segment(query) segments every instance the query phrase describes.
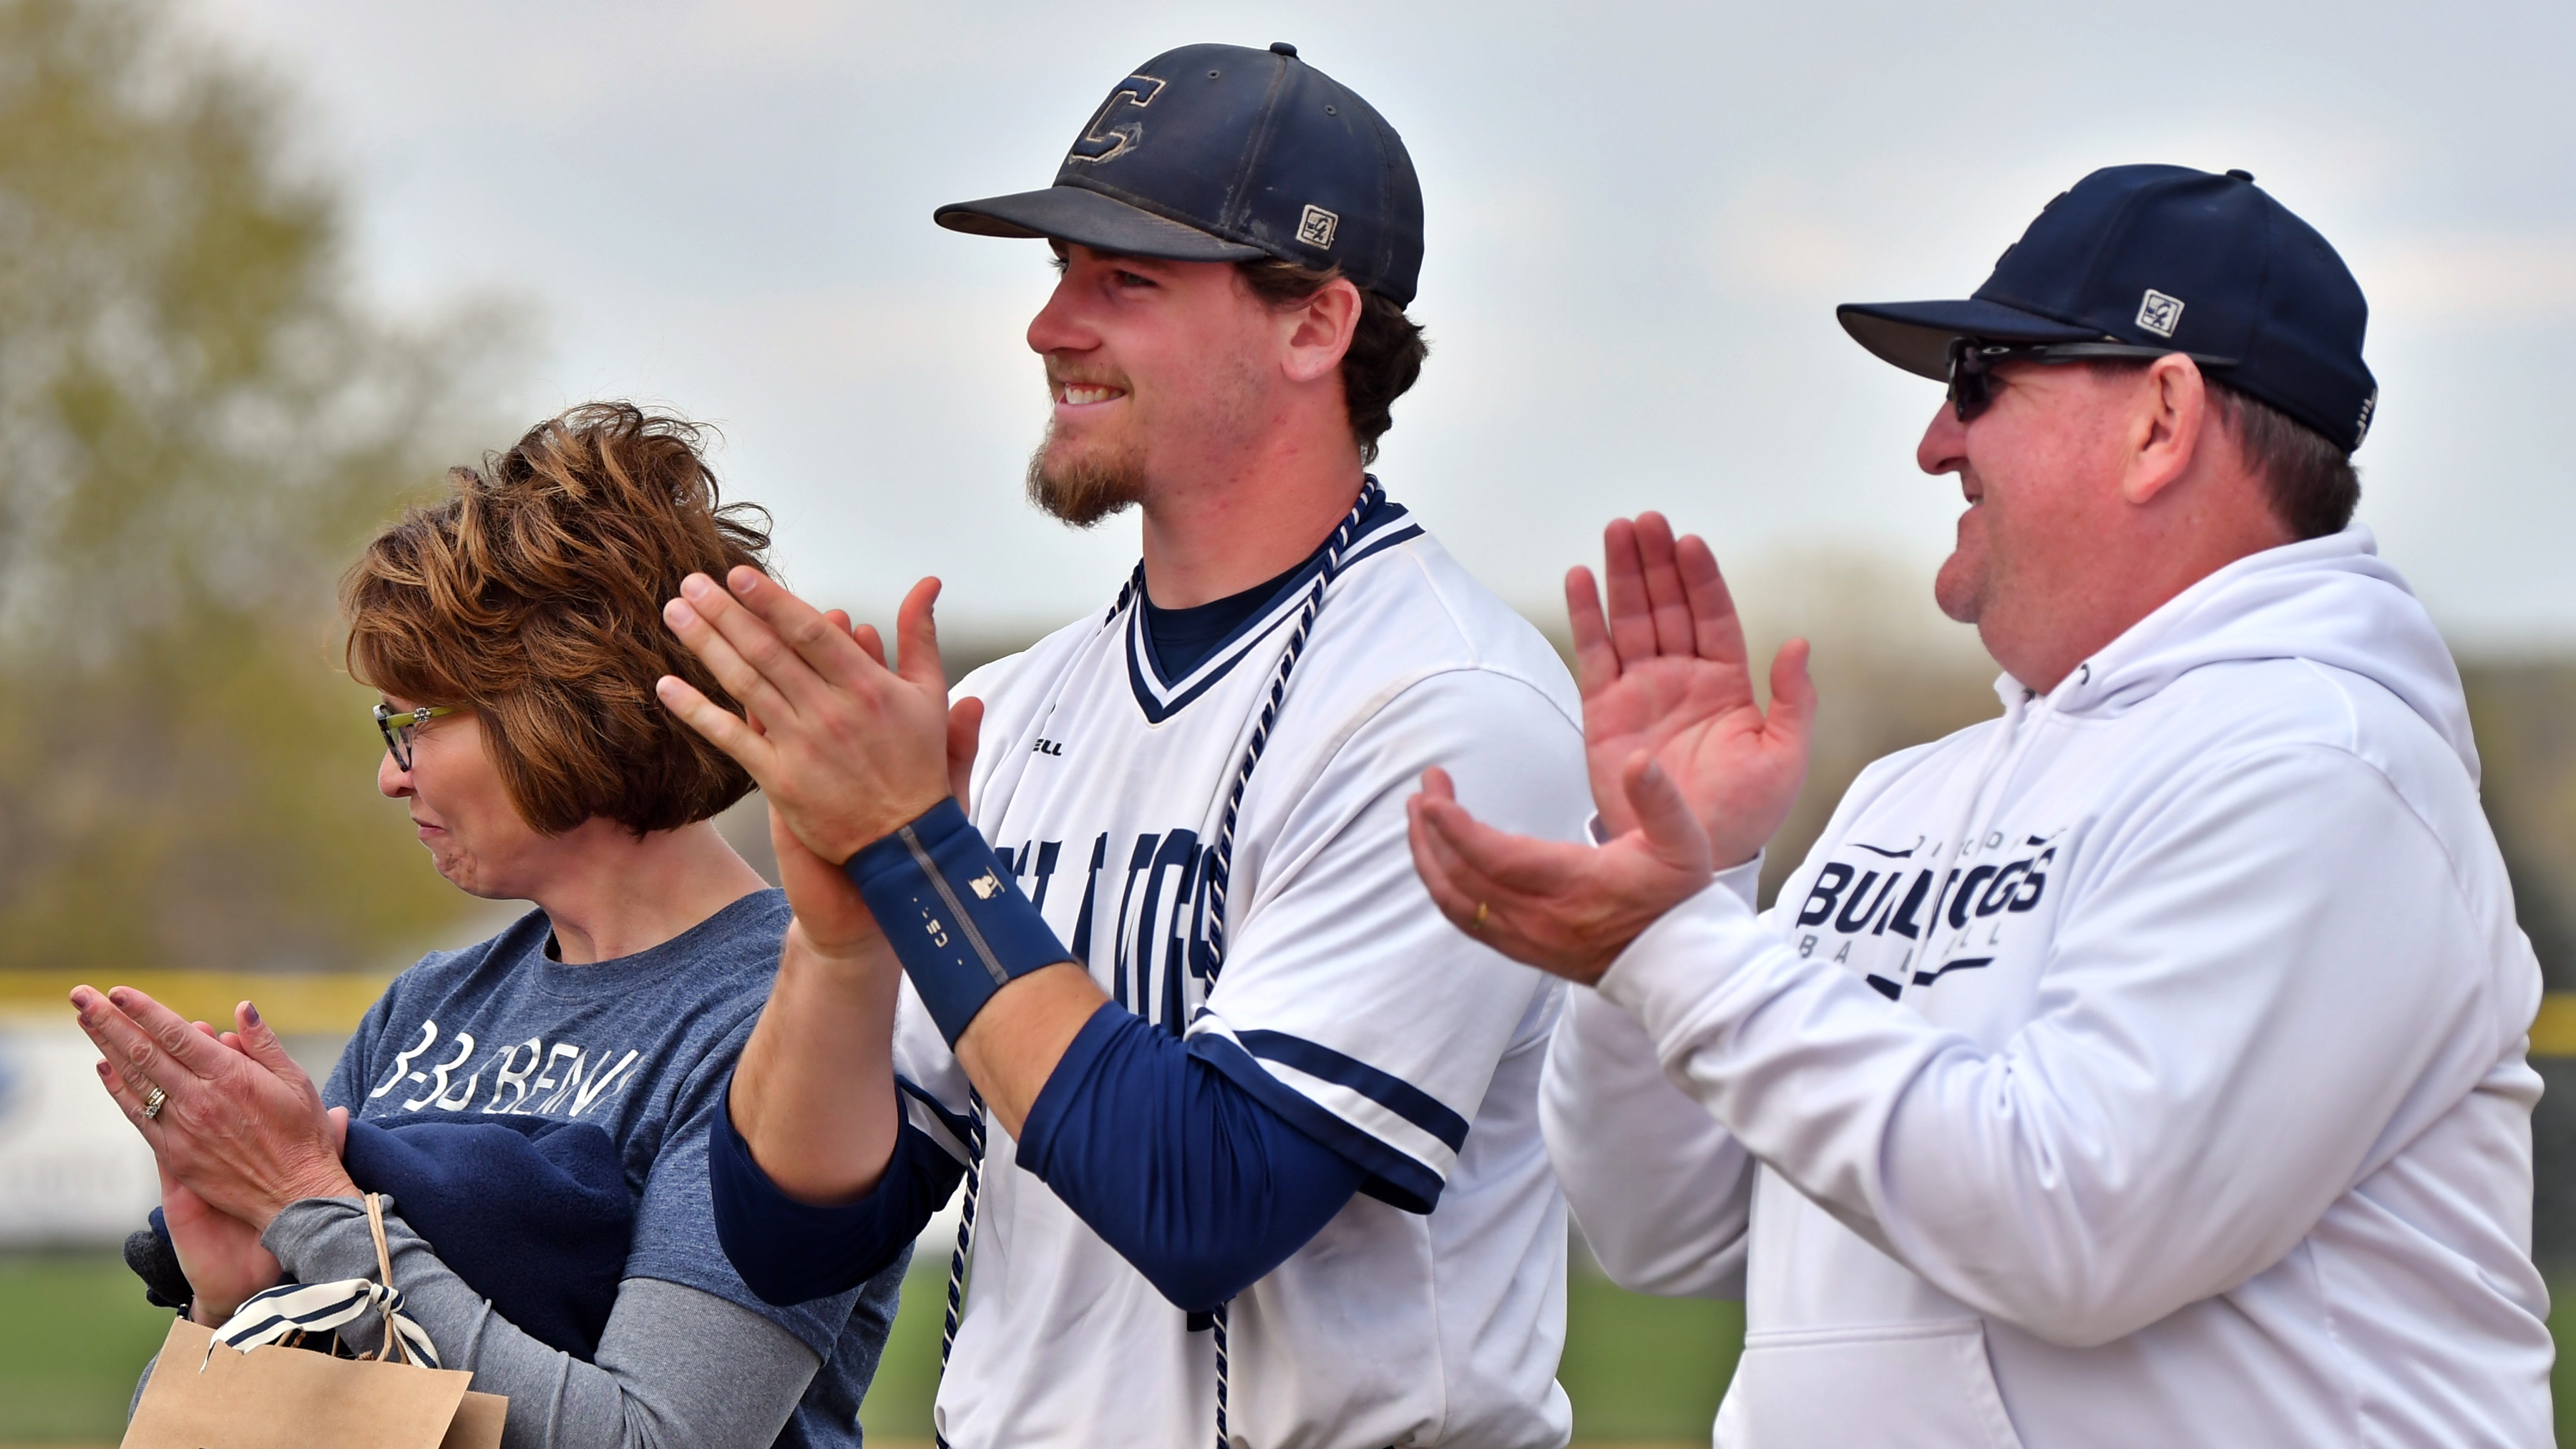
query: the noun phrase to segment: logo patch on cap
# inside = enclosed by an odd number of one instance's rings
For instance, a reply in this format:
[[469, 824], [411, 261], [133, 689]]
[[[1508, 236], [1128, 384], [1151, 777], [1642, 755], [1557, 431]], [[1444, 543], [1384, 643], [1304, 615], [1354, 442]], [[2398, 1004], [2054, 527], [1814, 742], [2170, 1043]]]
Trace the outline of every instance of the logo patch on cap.
[[1309, 203], [1303, 209], [1297, 232], [1298, 240], [1306, 245], [1327, 250], [1331, 248], [1338, 224], [1338, 214]]
[[1110, 94], [1091, 123], [1069, 151], [1066, 162], [1083, 161], [1094, 162], [1111, 160], [1134, 148], [1142, 139], [1141, 117], [1117, 116], [1124, 109], [1140, 111], [1151, 104], [1165, 84], [1161, 79], [1136, 74], [1121, 82]]
[[2185, 304], [2179, 299], [2152, 288], [2145, 290], [2136, 319], [2136, 326], [2167, 338], [2173, 337]]
[[2366, 438], [2372, 424], [2379, 393], [2378, 387], [2374, 386], [2362, 402], [2357, 423], [2353, 447], [2357, 449]]

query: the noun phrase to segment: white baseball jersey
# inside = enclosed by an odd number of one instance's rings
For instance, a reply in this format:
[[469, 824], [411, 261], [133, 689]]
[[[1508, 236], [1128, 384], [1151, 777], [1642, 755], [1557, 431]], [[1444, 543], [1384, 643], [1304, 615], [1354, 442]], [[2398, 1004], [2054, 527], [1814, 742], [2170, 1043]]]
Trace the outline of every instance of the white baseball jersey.
[[[1321, 1233], [1230, 1305], [1230, 1426], [1238, 1442], [1269, 1449], [1404, 1445], [1562, 1446], [1571, 1411], [1554, 1378], [1563, 1336], [1564, 1213], [1536, 1121], [1536, 1087], [1563, 993], [1549, 980], [1478, 945], [1441, 918], [1416, 877], [1406, 841], [1405, 803], [1426, 766], [1445, 766], [1468, 806], [1504, 830], [1578, 839], [1588, 812], [1577, 694], [1539, 633], [1468, 576], [1400, 507], [1381, 502], [1366, 515], [1325, 600], [1240, 809], [1223, 925], [1224, 961], [1211, 984], [1206, 867], [1223, 808], [1322, 553], [1279, 598], [1180, 679], [1158, 668], [1133, 586], [1118, 604], [964, 680], [955, 691], [987, 702], [969, 811], [1058, 935], [1119, 1004], [1181, 1037], [1232, 1039], [1261, 1066], [1270, 1103], [1367, 1172], [1367, 1184]], [[1016, 1146], [995, 1123], [986, 1152], [963, 1322], [935, 1409], [942, 1434], [957, 1447], [1206, 1443], [1216, 1429], [1213, 1341], [1013, 1159]], [[956, 1114], [968, 1110], [969, 1084], [907, 983], [898, 1027], [897, 1072]], [[938, 1116], [912, 1102], [913, 1121], [957, 1150]]]

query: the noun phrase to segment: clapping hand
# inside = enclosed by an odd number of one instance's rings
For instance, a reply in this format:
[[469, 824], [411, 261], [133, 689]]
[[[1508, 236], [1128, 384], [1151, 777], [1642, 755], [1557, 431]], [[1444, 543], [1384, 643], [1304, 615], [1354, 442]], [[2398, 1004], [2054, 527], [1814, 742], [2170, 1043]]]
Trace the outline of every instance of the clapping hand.
[[1584, 709], [1587, 763], [1595, 803], [1607, 835], [1622, 835], [1638, 823], [1621, 783], [1630, 757], [1642, 751], [1664, 769], [1707, 834], [1720, 870], [1751, 860], [1779, 828], [1805, 777], [1815, 705], [1805, 640], [1792, 639], [1779, 650], [1770, 669], [1772, 704], [1767, 713], [1755, 699], [1742, 623], [1710, 548], [1696, 535], [1677, 539], [1660, 513], [1608, 524], [1604, 536], [1609, 605], [1606, 617], [1591, 571], [1577, 566], [1566, 577], [1566, 591]]
[[1458, 803], [1444, 771], [1426, 772], [1423, 791], [1409, 802], [1409, 839], [1419, 874], [1446, 917], [1509, 956], [1578, 981], [1595, 982], [1628, 943], [1669, 909], [1708, 885], [1713, 871], [1753, 860], [1785, 817], [1805, 774], [1815, 702], [1803, 640], [1787, 643], [1771, 665], [1772, 704], [1767, 713], [1754, 698], [1741, 624], [1709, 548], [1695, 536], [1676, 541], [1662, 516], [1649, 513], [1606, 529], [1607, 616], [1589, 570], [1574, 568], [1566, 581], [1584, 703], [1587, 768], [1606, 841], [1596, 848], [1515, 836], [1483, 826]]
[[940, 585], [926, 578], [905, 599], [899, 617], [900, 669], [889, 668], [883, 654], [755, 569], [737, 566], [722, 585], [694, 573], [665, 607], [665, 621], [757, 723], [735, 716], [674, 675], [659, 680], [659, 695], [684, 721], [748, 770], [788, 826], [813, 854], [834, 865], [922, 814], [950, 794], [946, 747], [948, 707], [931, 610]]
[[872, 626], [851, 627], [845, 613], [818, 611], [757, 570], [734, 568], [722, 587], [705, 575], [692, 575], [665, 609], [665, 621], [746, 712], [737, 717], [674, 675], [659, 681], [659, 697], [691, 727], [746, 768], [767, 797], [780, 869], [803, 943], [829, 957], [853, 957], [872, 950], [877, 928], [840, 867], [850, 856], [953, 794], [963, 801], [981, 718], [980, 700], [949, 707], [933, 612], [940, 583], [925, 578], [904, 599], [897, 622], [900, 667], [890, 667], [883, 642]]
[[[177, 1178], [156, 1156], [164, 1224], [195, 1299], [189, 1306], [192, 1321], [211, 1328], [226, 1322], [249, 1296], [279, 1283], [285, 1275], [279, 1262], [263, 1245], [261, 1231], [219, 1210]], [[334, 1152], [343, 1152], [348, 1113], [346, 1108], [329, 1108]], [[99, 1074], [114, 1093], [112, 1071], [102, 1061]], [[226, 1032], [227, 1044], [237, 1046], [237, 1038]]]
[[200, 1323], [220, 1323], [246, 1296], [279, 1282], [279, 1264], [260, 1244], [261, 1233], [282, 1207], [301, 1198], [357, 1195], [341, 1164], [347, 1111], [323, 1106], [318, 1091], [249, 1002], [236, 1008], [237, 1031], [218, 1033], [204, 1022], [190, 1023], [138, 990], [122, 986], [105, 995], [85, 985], [71, 993], [81, 1024], [105, 1058], [96, 1065], [104, 1088], [154, 1151], [162, 1185], [164, 1220], [197, 1299], [193, 1312]]
[[1422, 791], [1408, 802], [1409, 839], [1418, 871], [1436, 905], [1453, 923], [1509, 957], [1579, 982], [1595, 983], [1623, 948], [1659, 916], [1706, 886], [1712, 877], [1708, 841], [1667, 774], [1639, 751], [1620, 780], [1629, 810], [1640, 825], [1598, 847], [1510, 835], [1478, 822], [1458, 802], [1445, 771], [1426, 770]]

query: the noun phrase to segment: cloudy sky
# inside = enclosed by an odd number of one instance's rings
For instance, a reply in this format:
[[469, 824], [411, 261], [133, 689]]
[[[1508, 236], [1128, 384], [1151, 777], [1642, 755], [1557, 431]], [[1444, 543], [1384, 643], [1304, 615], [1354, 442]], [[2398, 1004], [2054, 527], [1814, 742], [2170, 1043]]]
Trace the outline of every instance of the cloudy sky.
[[1132, 521], [1072, 535], [1019, 505], [1019, 475], [1045, 414], [1038, 369], [1021, 333], [1051, 283], [1042, 246], [946, 234], [927, 220], [938, 203], [1042, 184], [1103, 93], [1144, 58], [1182, 42], [1294, 40], [1306, 59], [1368, 96], [1405, 136], [1427, 189], [1430, 252], [1415, 310], [1437, 351], [1387, 441], [1380, 476], [1494, 587], [1539, 608], [1609, 514], [1661, 506], [1743, 566], [1859, 553], [1925, 577], [1949, 540], [1956, 490], [1915, 473], [1911, 450], [1937, 390], [1867, 358], [1832, 322], [1834, 302], [1965, 294], [2048, 198], [2094, 166], [2144, 160], [2246, 170], [2339, 246], [2374, 304], [2368, 351], [2384, 400], [2366, 449], [2364, 517], [2458, 641], [2485, 649], [2576, 648], [2576, 470], [2568, 451], [2576, 277], [2576, 123], [2563, 63], [2576, 49], [2576, 6], [2232, 3], [1736, 4], [884, 4], [804, 0], [326, 3], [322, 0], [177, 0], [201, 28], [289, 82], [307, 159], [352, 181], [362, 285], [405, 310], [495, 293], [525, 307], [540, 348], [514, 391], [529, 418], [592, 395], [659, 399], [723, 425], [728, 483], [779, 512], [785, 568], [805, 591], [881, 614], [918, 573], [943, 574], [951, 617], [997, 626], [1058, 621], [1105, 603], [1134, 556]]

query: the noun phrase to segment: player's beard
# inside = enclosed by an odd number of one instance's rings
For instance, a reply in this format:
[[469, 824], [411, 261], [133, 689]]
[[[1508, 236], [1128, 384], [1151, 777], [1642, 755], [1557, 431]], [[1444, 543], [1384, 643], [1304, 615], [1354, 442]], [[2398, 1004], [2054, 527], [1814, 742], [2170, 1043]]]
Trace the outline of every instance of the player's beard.
[[1130, 445], [1102, 452], [1086, 451], [1051, 465], [1050, 456], [1055, 444], [1053, 422], [1032, 457], [1026, 474], [1029, 500], [1049, 515], [1075, 527], [1088, 528], [1145, 499], [1144, 459], [1141, 448]]

